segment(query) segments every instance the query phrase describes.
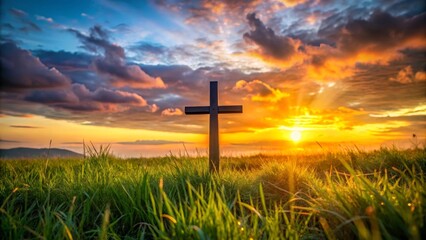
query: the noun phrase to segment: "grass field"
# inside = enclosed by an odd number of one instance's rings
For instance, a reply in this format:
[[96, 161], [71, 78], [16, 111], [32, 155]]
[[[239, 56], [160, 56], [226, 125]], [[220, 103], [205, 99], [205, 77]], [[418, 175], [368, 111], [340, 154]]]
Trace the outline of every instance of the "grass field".
[[355, 149], [314, 155], [274, 156], [260, 155], [245, 157], [221, 158], [221, 175], [209, 175], [207, 158], [177, 157], [173, 156], [145, 159], [117, 159], [108, 154], [108, 149], [92, 149], [91, 156], [85, 159], [4, 160], [0, 161], [0, 236], [4, 239], [174, 239], [426, 239], [426, 192], [425, 187], [426, 149], [404, 150], [384, 148], [376, 151], [366, 152]]

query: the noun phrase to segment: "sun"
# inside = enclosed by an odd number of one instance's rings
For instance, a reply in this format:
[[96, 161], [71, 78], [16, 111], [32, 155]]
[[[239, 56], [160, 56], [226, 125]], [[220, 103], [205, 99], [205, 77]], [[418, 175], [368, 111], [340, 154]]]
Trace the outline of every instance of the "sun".
[[293, 132], [292, 130], [290, 137], [293, 142], [298, 142], [300, 141], [302, 136], [300, 131], [298, 130], [294, 130]]

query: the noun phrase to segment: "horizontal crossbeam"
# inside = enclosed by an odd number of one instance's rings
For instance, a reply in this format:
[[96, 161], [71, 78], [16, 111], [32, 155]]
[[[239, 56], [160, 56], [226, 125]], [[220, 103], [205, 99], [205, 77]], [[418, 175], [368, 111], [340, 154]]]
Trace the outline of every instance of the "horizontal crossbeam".
[[218, 112], [219, 114], [234, 113], [242, 113], [243, 111], [243, 107], [240, 105], [231, 105], [227, 106], [219, 106], [218, 108]]
[[208, 106], [193, 106], [191, 107], [185, 107], [185, 114], [189, 115], [202, 114], [209, 114], [210, 112], [210, 107]]
[[[204, 114], [209, 114], [210, 112], [210, 107], [208, 106], [193, 106], [191, 107], [185, 107], [185, 114], [189, 115]], [[219, 114], [238, 113], [242, 113], [243, 111], [243, 109], [241, 105], [231, 105], [227, 106], [219, 106], [218, 108], [218, 112]]]

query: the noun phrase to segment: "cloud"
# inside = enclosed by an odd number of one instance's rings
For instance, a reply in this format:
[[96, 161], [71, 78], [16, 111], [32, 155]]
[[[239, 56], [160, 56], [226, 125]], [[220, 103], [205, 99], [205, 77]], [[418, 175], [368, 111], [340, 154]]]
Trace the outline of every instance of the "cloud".
[[276, 102], [280, 100], [285, 97], [289, 97], [289, 94], [281, 92], [279, 89], [275, 89], [273, 88], [268, 84], [259, 80], [255, 80], [247, 82], [248, 81], [243, 80], [239, 80], [235, 85], [232, 90], [242, 90], [248, 93], [248, 97], [253, 101], [266, 102]]
[[[306, 65], [307, 78], [311, 80], [326, 81], [335, 81], [354, 76], [356, 69], [359, 64], [373, 64], [386, 65], [398, 59], [405, 57], [403, 53], [406, 49], [426, 49], [426, 43], [423, 36], [426, 34], [426, 30], [421, 27], [426, 20], [426, 14], [422, 13], [414, 16], [394, 16], [386, 12], [375, 10], [366, 18], [356, 18], [345, 21], [340, 16], [340, 20], [335, 19], [328, 25], [318, 32], [318, 36], [324, 37], [326, 43], [320, 44], [319, 46], [305, 45], [304, 48], [308, 57], [306, 61], [310, 64]], [[334, 15], [328, 18], [333, 19]], [[327, 22], [327, 19], [322, 22]]]
[[[208, 104], [208, 80], [216, 80], [220, 82], [220, 104], [240, 104], [243, 97], [251, 101], [244, 101], [244, 115], [221, 115], [221, 132], [249, 132], [253, 129], [274, 128], [282, 124], [308, 120], [304, 113], [294, 112], [288, 107], [296, 104], [313, 108], [311, 115], [325, 115], [321, 118], [311, 118], [313, 128], [318, 129], [326, 127], [333, 128], [337, 126], [341, 129], [352, 129], [357, 126], [378, 120], [367, 115], [372, 112], [376, 113], [383, 109], [402, 108], [424, 98], [424, 82], [401, 85], [388, 80], [396, 76], [398, 71], [406, 66], [412, 66], [414, 76], [417, 69], [421, 69], [424, 56], [420, 50], [410, 54], [404, 52], [405, 58], [384, 65], [358, 64], [354, 77], [330, 87], [325, 83], [317, 83], [309, 81], [300, 81], [305, 73], [298, 67], [284, 70], [245, 73], [238, 69], [230, 69], [223, 65], [194, 68], [184, 65], [140, 65], [139, 67], [148, 75], [161, 77], [167, 84], [169, 88], [140, 89], [125, 87], [118, 89], [108, 81], [98, 77], [94, 68], [89, 66], [98, 56], [80, 53], [35, 51], [34, 55], [39, 57], [45, 65], [54, 67], [71, 78], [74, 84], [59, 90], [39, 89], [24, 96], [29, 96], [34, 92], [59, 92], [56, 96], [50, 93], [33, 98], [31, 102], [22, 102], [18, 105], [2, 101], [2, 112], [11, 110], [45, 116], [50, 118], [63, 119], [79, 123], [86, 121], [92, 125], [114, 126], [132, 128], [143, 128], [163, 131], [192, 132], [205, 133], [208, 125], [206, 121], [197, 121], [197, 117], [164, 117], [174, 111], [181, 115], [184, 106]], [[340, 112], [336, 110], [341, 106], [369, 110], [365, 113]], [[136, 96], [126, 99], [116, 91], [120, 91], [138, 95], [146, 101], [147, 105], [143, 106]], [[277, 97], [279, 104], [271, 104], [267, 101], [275, 98], [273, 89], [284, 94], [290, 93], [289, 97]], [[242, 78], [245, 82], [240, 83], [239, 89], [233, 89]], [[322, 99], [333, 99], [323, 104], [319, 104]], [[395, 95], [389, 95], [387, 89], [391, 89]], [[319, 91], [322, 87], [326, 89], [321, 93]], [[326, 45], [337, 51], [336, 47]], [[103, 54], [103, 48], [97, 50]], [[329, 91], [340, 93], [334, 97], [334, 93]], [[105, 97], [109, 94], [115, 95], [112, 97]], [[252, 98], [259, 94], [259, 99]], [[209, 45], [207, 39], [203, 44]], [[316, 95], [308, 95], [313, 91]], [[99, 113], [107, 113], [108, 117]], [[396, 103], [395, 96], [399, 99]], [[200, 116], [200, 120], [206, 117]]]
[[100, 87], [91, 92], [84, 84], [75, 83], [69, 88], [50, 90], [51, 89], [43, 90], [34, 90], [25, 96], [26, 101], [45, 104], [59, 109], [65, 109], [74, 111], [91, 112], [121, 112], [125, 111], [131, 107], [147, 107], [148, 105], [146, 100], [138, 94], [119, 90], [108, 89], [103, 87]]
[[321, 109], [312, 107], [299, 107], [291, 106], [285, 117], [281, 118], [278, 116], [275, 117], [279, 124], [279, 129], [284, 130], [292, 130], [296, 127], [303, 131], [308, 130], [326, 129], [351, 130], [355, 126], [364, 124], [357, 118], [364, 117], [368, 114], [364, 110], [353, 109], [341, 106], [334, 106]]
[[0, 138], [0, 143], [20, 143], [20, 141], [11, 140], [1, 139]]
[[55, 21], [51, 18], [45, 17], [44, 16], [36, 15], [36, 17], [35, 15], [36, 19], [40, 21], [44, 21], [49, 23], [53, 23]]
[[134, 50], [142, 52], [144, 54], [148, 54], [159, 55], [164, 54], [167, 50], [167, 48], [165, 46], [157, 44], [155, 44], [147, 42], [140, 42], [131, 48]]
[[298, 49], [301, 45], [301, 42], [298, 40], [283, 36], [276, 35], [274, 31], [270, 28], [266, 27], [260, 19], [256, 17], [256, 13], [251, 13], [247, 15], [247, 19], [251, 29], [251, 31], [244, 34], [243, 37], [247, 42], [255, 44], [259, 47], [259, 53], [265, 58], [272, 58], [286, 61], [291, 60], [294, 55], [298, 53]]
[[154, 113], [158, 111], [159, 109], [159, 107], [155, 104], [153, 104], [149, 106], [148, 111], [149, 112]]
[[414, 77], [414, 80], [417, 81], [426, 81], [426, 72], [424, 71], [420, 71], [416, 72], [416, 73]]
[[369, 114], [371, 117], [380, 118], [384, 118], [382, 117], [388, 118], [408, 116], [422, 116], [422, 117], [426, 116], [426, 104], [419, 104], [419, 105], [412, 107], [408, 108], [398, 109], [383, 112], [383, 111]]
[[19, 30], [27, 33], [31, 31], [40, 32], [43, 30], [36, 24], [30, 20], [28, 19], [28, 15], [25, 11], [18, 9], [12, 8], [8, 11], [17, 18], [25, 25], [21, 27], [20, 26]]
[[84, 71], [82, 70], [90, 71], [90, 65], [95, 57], [85, 53], [77, 52], [58, 51], [40, 50], [33, 50], [33, 54], [39, 58], [45, 65], [54, 67], [62, 72], [65, 71]]
[[[195, 1], [182, 1], [178, 2], [171, 0], [156, 0], [155, 2], [157, 5], [176, 13], [182, 13], [186, 18], [185, 23], [190, 24], [198, 24], [201, 22], [207, 22], [211, 24], [217, 24], [217, 19], [221, 18], [224, 22], [228, 23], [232, 23], [231, 19], [235, 16], [245, 16], [248, 11], [252, 11], [262, 3], [262, 1], [256, 0], [244, 0], [222, 1], [209, 0]], [[214, 26], [208, 24], [204, 24], [203, 26], [212, 27]]]
[[141, 97], [140, 95], [123, 91], [117, 90], [111, 90], [103, 88], [98, 88], [93, 94], [93, 100], [101, 102], [118, 103], [123, 104], [121, 103], [126, 103], [139, 106], [146, 106], [147, 104], [146, 100]]
[[300, 4], [304, 3], [308, 0], [281, 0], [285, 5], [285, 6], [289, 7], [293, 7]]
[[67, 89], [58, 89], [54, 90], [35, 90], [29, 93], [25, 98], [26, 101], [41, 103], [48, 104], [71, 103], [78, 104], [79, 100], [77, 96], [71, 91]]
[[36, 126], [22, 125], [10, 125], [10, 127], [15, 128], [19, 128], [32, 129], [41, 128]]
[[10, 31], [15, 30], [15, 28], [12, 24], [8, 23], [2, 23], [2, 24], [1, 26], [4, 31]]
[[97, 88], [94, 92], [90, 92], [84, 85], [80, 84], [73, 84], [73, 92], [79, 97], [80, 101], [85, 100], [94, 101], [103, 103], [124, 104], [128, 104], [138, 106], [146, 106], [147, 104], [146, 100], [138, 94], [117, 90], [112, 90], [104, 88]]
[[17, 47], [14, 43], [8, 42], [0, 45], [1, 66], [2, 70], [1, 76], [3, 80], [1, 84], [3, 89], [29, 89], [57, 88], [71, 85], [70, 84], [70, 80], [56, 69], [54, 68], [49, 68], [42, 63], [39, 59], [35, 57], [28, 51]]
[[94, 17], [86, 13], [83, 12], [82, 11], [81, 16], [87, 18], [91, 20], [95, 18]]
[[181, 109], [177, 108], [168, 108], [164, 110], [161, 113], [162, 116], [178, 116], [183, 115], [183, 111]]
[[131, 52], [132, 51], [137, 54], [137, 58], [145, 62], [148, 62], [153, 64], [158, 63], [164, 63], [168, 64], [176, 62], [177, 58], [177, 56], [176, 56], [178, 52], [159, 44], [155, 44], [147, 42], [138, 42], [138, 43], [131, 47]]
[[396, 49], [423, 47], [425, 47], [426, 45], [424, 38], [426, 34], [426, 30], [422, 27], [426, 21], [426, 14], [424, 13], [411, 17], [393, 16], [389, 13], [376, 10], [370, 16], [367, 20], [357, 19], [350, 21], [341, 28], [338, 29], [339, 33], [337, 44], [339, 48], [348, 53], [364, 51], [369, 52], [384, 53], [391, 50], [393, 54]]
[[132, 28], [127, 24], [123, 23], [119, 23], [121, 24], [118, 24], [112, 27], [111, 30], [112, 32], [120, 34], [128, 34], [132, 32]]
[[93, 62], [94, 67], [97, 72], [104, 75], [114, 85], [118, 87], [130, 86], [136, 88], [146, 89], [153, 88], [165, 88], [166, 86], [160, 77], [152, 77], [147, 74], [137, 65], [127, 65], [125, 62], [125, 51], [121, 46], [114, 44], [109, 41], [109, 33], [99, 25], [96, 25], [90, 29], [90, 34], [86, 35], [74, 29], [69, 29], [70, 32], [74, 33], [83, 44], [85, 49], [95, 53], [101, 53], [100, 57], [96, 58]]
[[34, 117], [34, 115], [26, 113], [18, 112], [20, 111], [7, 110], [3, 108], [0, 108], [1, 114], [0, 112], [1, 117], [10, 116], [24, 118], [30, 118]]
[[402, 83], [402, 84], [411, 83], [413, 80], [414, 75], [413, 74], [412, 67], [410, 66], [406, 66], [405, 68], [401, 69], [398, 73], [396, 78], [390, 78], [391, 81], [396, 81]]
[[27, 21], [25, 22], [26, 26], [19, 28], [20, 31], [28, 33], [28, 32], [32, 31], [41, 32], [42, 30], [38, 25], [30, 21]]
[[138, 61], [147, 62], [153, 65], [157, 64], [164, 65], [186, 65], [193, 68], [205, 67], [207, 61], [209, 66], [219, 65], [241, 69], [241, 64], [236, 63], [232, 57], [228, 56], [225, 43], [221, 40], [215, 41], [210, 41], [201, 38], [194, 41], [196, 42], [171, 46], [167, 47], [159, 44], [154, 44], [143, 42], [139, 42], [130, 48], [138, 55], [135, 57]]
[[26, 17], [28, 14], [24, 11], [19, 9], [13, 8], [12, 8], [8, 11], [11, 13], [15, 16], [18, 17]]
[[160, 140], [135, 140], [137, 141], [125, 142], [117, 142], [118, 144], [129, 145], [163, 145], [176, 144], [189, 143], [187, 142], [178, 141]]
[[[426, 44], [423, 38], [426, 32], [422, 27], [426, 19], [426, 14], [422, 13], [414, 16], [394, 16], [389, 13], [376, 10], [366, 19], [354, 19], [346, 23], [335, 28], [333, 33], [329, 37], [337, 37], [336, 41], [337, 47], [347, 54], [357, 53], [360, 58], [362, 53], [381, 53], [375, 56], [372, 54], [373, 61], [387, 61], [396, 56], [398, 50], [402, 50], [406, 48], [425, 48]], [[366, 61], [366, 59], [361, 59], [361, 61]]]
[[[19, 91], [2, 88], [1, 99], [1, 112], [7, 116], [29, 114], [93, 125], [172, 131], [206, 133], [208, 124], [206, 116], [182, 117], [165, 117], [169, 115], [183, 114], [183, 107], [193, 105], [208, 105], [209, 80], [219, 81], [220, 105], [244, 104], [244, 113], [240, 115], [221, 115], [221, 132], [249, 132], [255, 129], [274, 129], [284, 124], [289, 127], [293, 124], [302, 123], [313, 129], [353, 129], [362, 125], [374, 123], [378, 126], [387, 119], [387, 113], [396, 113], [402, 109], [410, 109], [425, 100], [424, 90], [426, 86], [424, 66], [424, 28], [418, 23], [424, 21], [424, 3], [420, 1], [346, 1], [345, 6], [335, 1], [306, 1], [284, 0], [279, 2], [263, 1], [220, 1], [166, 1], [175, 12], [167, 12], [175, 30], [169, 32], [169, 27], [162, 24], [145, 28], [112, 24], [109, 28], [94, 26], [86, 31], [68, 30], [79, 40], [84, 52], [75, 52], [39, 50], [32, 52], [47, 69], [53, 68], [68, 78], [69, 84], [52, 89], [45, 87], [33, 88], [31, 84]], [[397, 115], [391, 119], [409, 122], [420, 121], [423, 116], [417, 112]], [[28, 26], [12, 14], [10, 32], [20, 38], [19, 28]], [[126, 32], [131, 38], [121, 39], [128, 29], [138, 29], [142, 31]], [[162, 84], [154, 81], [158, 77], [168, 88], [154, 87]], [[373, 117], [369, 114], [383, 115], [384, 117]], [[84, 20], [86, 16], [82, 13], [79, 20]], [[139, 81], [148, 83], [138, 87]], [[178, 21], [187, 18], [186, 24]], [[29, 18], [28, 14], [21, 14], [24, 18]], [[161, 35], [165, 31], [171, 35]]]
[[415, 82], [420, 81], [426, 81], [426, 72], [422, 71], [417, 71], [419, 72], [414, 73], [412, 68], [410, 65], [405, 67], [399, 71], [396, 77], [391, 77], [390, 80], [398, 82], [402, 84], [406, 84]]

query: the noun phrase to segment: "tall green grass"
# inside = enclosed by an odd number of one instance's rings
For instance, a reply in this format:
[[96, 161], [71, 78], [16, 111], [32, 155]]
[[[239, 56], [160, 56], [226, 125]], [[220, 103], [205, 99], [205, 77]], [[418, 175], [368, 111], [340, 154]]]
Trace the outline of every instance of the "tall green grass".
[[207, 159], [202, 157], [195, 158], [170, 156], [161, 158], [137, 159], [118, 159], [111, 155], [108, 147], [102, 149], [91, 146], [85, 159], [51, 160], [0, 160], [0, 236], [5, 239], [21, 239], [25, 238], [44, 239], [271, 239], [424, 239], [426, 235], [425, 225], [426, 209], [425, 173], [426, 169], [426, 151], [423, 147], [412, 150], [402, 150], [386, 148], [370, 152], [347, 150], [343, 152], [312, 155], [280, 156], [263, 156], [222, 158], [221, 175], [212, 175], [208, 173]]

